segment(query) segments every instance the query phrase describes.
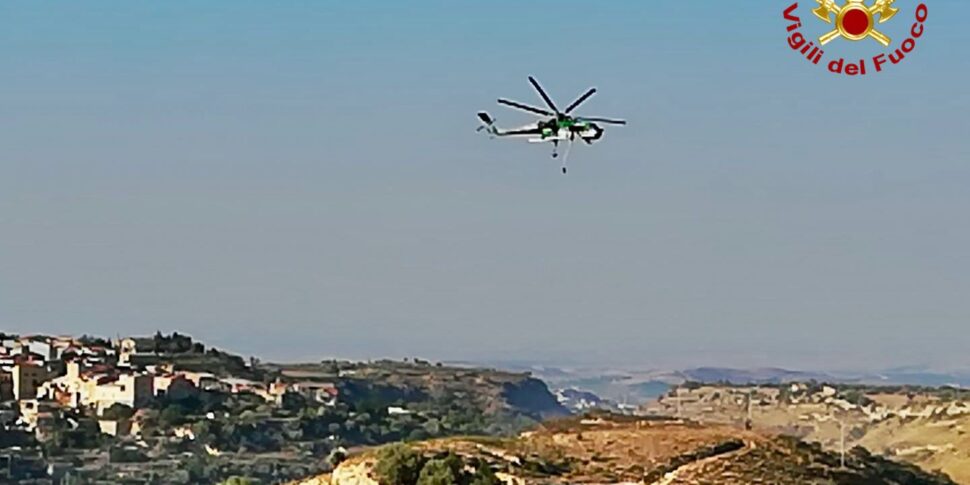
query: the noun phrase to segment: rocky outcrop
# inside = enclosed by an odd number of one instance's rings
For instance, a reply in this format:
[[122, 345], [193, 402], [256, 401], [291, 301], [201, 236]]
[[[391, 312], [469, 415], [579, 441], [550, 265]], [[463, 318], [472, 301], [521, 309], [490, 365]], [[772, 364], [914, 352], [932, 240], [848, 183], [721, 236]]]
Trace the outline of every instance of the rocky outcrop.
[[546, 384], [541, 380], [529, 377], [516, 382], [509, 382], [504, 385], [502, 395], [508, 404], [518, 411], [537, 420], [541, 420], [568, 415], [569, 411], [563, 406], [549, 390]]
[[325, 474], [309, 478], [299, 481], [291, 482], [286, 485], [379, 485], [377, 481], [370, 477], [370, 472], [374, 464], [372, 460], [357, 460], [347, 461], [339, 465], [329, 474]]

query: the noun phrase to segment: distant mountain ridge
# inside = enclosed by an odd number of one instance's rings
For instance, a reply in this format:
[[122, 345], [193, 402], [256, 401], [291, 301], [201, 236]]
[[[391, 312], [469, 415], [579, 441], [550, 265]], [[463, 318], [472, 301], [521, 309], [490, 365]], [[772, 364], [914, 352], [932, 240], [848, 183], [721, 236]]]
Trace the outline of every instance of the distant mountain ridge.
[[847, 384], [888, 385], [903, 385], [937, 387], [945, 386], [958, 387], [970, 387], [970, 372], [960, 371], [947, 372], [918, 368], [903, 368], [874, 372], [855, 373], [847, 372], [819, 372], [792, 370], [777, 368], [743, 369], [709, 367], [701, 367], [673, 373], [681, 375], [687, 380], [705, 383], [727, 382], [733, 384], [771, 384], [812, 381]]
[[463, 363], [455, 365], [472, 366], [485, 366], [519, 372], [527, 372], [544, 381], [554, 390], [573, 389], [592, 392], [598, 396], [616, 402], [646, 402], [663, 394], [671, 387], [688, 381], [711, 384], [726, 383], [738, 385], [751, 384], [773, 384], [814, 381], [838, 384], [857, 384], [891, 386], [902, 385], [936, 387], [944, 386], [970, 388], [970, 371], [962, 370], [947, 371], [920, 367], [903, 367], [878, 371], [851, 372], [825, 372], [787, 369], [778, 367], [742, 368], [707, 366], [678, 370], [645, 368], [641, 367], [562, 365], [542, 364], [517, 361], [492, 361], [485, 363]]
[[778, 384], [791, 382], [818, 381], [831, 381], [839, 379], [829, 374], [789, 370], [780, 368], [739, 369], [712, 367], [700, 367], [679, 372], [685, 380], [706, 383], [726, 382], [733, 384]]

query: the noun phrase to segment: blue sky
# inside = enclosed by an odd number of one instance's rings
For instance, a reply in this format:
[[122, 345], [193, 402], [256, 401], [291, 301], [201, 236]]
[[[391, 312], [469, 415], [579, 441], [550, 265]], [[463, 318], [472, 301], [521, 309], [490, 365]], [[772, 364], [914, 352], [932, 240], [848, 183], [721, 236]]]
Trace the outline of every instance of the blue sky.
[[[0, 329], [26, 332], [132, 334], [176, 329], [235, 350], [279, 359], [418, 355], [442, 359], [526, 359], [657, 365], [775, 365], [821, 368], [859, 368], [916, 364], [968, 368], [970, 305], [970, 147], [966, 2], [933, 0], [925, 35], [906, 62], [876, 76], [853, 79], [831, 75], [801, 59], [787, 47], [782, 2], [152, 2], [5, 2], [0, 9]], [[525, 79], [533, 73], [562, 105], [592, 85], [601, 90], [579, 112], [630, 119], [630, 126], [608, 130], [601, 144], [572, 151], [569, 176], [561, 176], [546, 147], [475, 136], [475, 111], [486, 108], [505, 125], [531, 121], [530, 116], [495, 106], [497, 96], [539, 103]], [[835, 41], [826, 52], [861, 58], [881, 51], [876, 43]], [[879, 28], [901, 41], [917, 3], [899, 0], [899, 17]], [[811, 36], [824, 31], [805, 5], [800, 10]]]

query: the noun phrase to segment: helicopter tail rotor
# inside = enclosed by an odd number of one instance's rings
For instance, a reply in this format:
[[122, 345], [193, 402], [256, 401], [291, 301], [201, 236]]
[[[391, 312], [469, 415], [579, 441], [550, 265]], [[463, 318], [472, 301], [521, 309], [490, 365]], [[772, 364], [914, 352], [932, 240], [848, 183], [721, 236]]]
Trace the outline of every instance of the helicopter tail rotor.
[[475, 130], [478, 132], [486, 131], [489, 135], [494, 137], [499, 135], [499, 131], [495, 124], [495, 119], [490, 116], [487, 112], [481, 111], [476, 114], [482, 124]]

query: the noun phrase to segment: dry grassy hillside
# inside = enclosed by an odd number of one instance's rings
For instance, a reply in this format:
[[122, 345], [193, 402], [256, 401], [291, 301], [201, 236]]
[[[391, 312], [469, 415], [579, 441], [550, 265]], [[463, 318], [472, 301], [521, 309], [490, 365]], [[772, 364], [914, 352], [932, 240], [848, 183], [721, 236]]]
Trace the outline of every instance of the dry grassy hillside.
[[[944, 477], [930, 475], [915, 467], [872, 456], [860, 449], [849, 454], [845, 468], [841, 468], [837, 455], [797, 440], [744, 431], [728, 426], [708, 426], [687, 422], [606, 417], [554, 421], [514, 439], [470, 438], [435, 440], [412, 445], [426, 457], [451, 451], [470, 463], [487, 463], [504, 483], [517, 485], [583, 483], [639, 483], [653, 485], [694, 484], [700, 483], [745, 485], [755, 483], [786, 484], [877, 484], [940, 485], [953, 483]], [[373, 471], [377, 454], [371, 451], [352, 458], [339, 466], [332, 476], [318, 477], [299, 483], [303, 485], [377, 485]]]
[[860, 393], [856, 389], [850, 393], [824, 385], [814, 391], [806, 389], [784, 396], [775, 388], [728, 386], [702, 386], [673, 392], [645, 409], [648, 413], [677, 415], [705, 422], [744, 427], [748, 420], [754, 429], [791, 435], [807, 441], [820, 443], [826, 449], [836, 451], [840, 449], [843, 428], [847, 447], [860, 446], [875, 454], [917, 465], [926, 470], [943, 472], [960, 484], [970, 484], [970, 404], [962, 400], [936, 395], [931, 392], [882, 392]]
[[869, 428], [858, 444], [872, 451], [917, 464], [926, 470], [942, 470], [960, 484], [970, 484], [970, 416], [963, 416], [956, 418], [919, 418], [909, 419], [895, 418], [877, 424]]

